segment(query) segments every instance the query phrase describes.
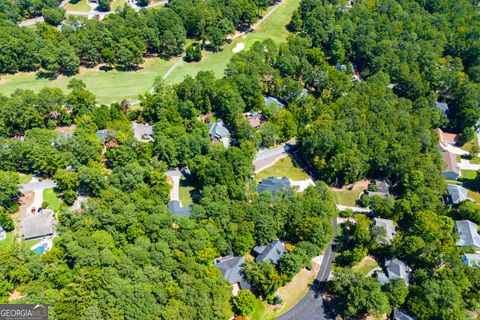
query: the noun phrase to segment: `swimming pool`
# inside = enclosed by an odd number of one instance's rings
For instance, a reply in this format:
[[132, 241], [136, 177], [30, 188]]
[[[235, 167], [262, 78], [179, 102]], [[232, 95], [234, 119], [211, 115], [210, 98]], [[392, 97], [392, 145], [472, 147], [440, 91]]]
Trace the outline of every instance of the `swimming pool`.
[[43, 254], [46, 250], [48, 248], [48, 244], [46, 243], [45, 243], [40, 246], [34, 249], [35, 252], [39, 254]]

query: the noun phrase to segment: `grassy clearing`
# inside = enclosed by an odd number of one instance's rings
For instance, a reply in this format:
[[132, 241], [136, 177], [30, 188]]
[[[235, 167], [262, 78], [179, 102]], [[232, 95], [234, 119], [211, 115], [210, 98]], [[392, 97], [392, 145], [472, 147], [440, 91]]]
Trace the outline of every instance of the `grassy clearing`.
[[43, 196], [44, 200], [42, 201], [46, 201], [48, 204], [50, 209], [51, 209], [56, 212], [60, 209], [61, 203], [61, 201], [58, 196], [52, 188], [48, 189], [45, 189], [43, 193]]
[[180, 180], [179, 195], [179, 199], [182, 205], [182, 206], [186, 206], [192, 203], [192, 195], [195, 191], [195, 188], [191, 185], [189, 183], [187, 179], [183, 178]]
[[283, 303], [282, 309], [278, 310], [277, 308], [267, 304], [268, 303], [262, 301], [263, 307], [257, 308], [254, 313], [255, 317], [252, 316], [252, 319], [273, 319], [287, 312], [297, 304], [307, 293], [309, 289], [309, 285], [313, 282], [320, 266], [314, 264], [314, 268], [310, 271], [304, 268], [286, 285], [278, 289], [278, 294], [282, 297]]
[[308, 179], [307, 174], [294, 162], [291, 157], [286, 157], [279, 160], [273, 165], [257, 173], [256, 178], [257, 182], [268, 177], [272, 176], [277, 177], [281, 177], [285, 176], [290, 179], [295, 181], [299, 181]]
[[464, 179], [475, 179], [477, 171], [473, 170], [461, 170], [461, 177]]
[[357, 201], [362, 193], [364, 192], [365, 188], [362, 186], [356, 186], [351, 190], [347, 190], [337, 191], [333, 192], [334, 197], [337, 204], [348, 206], [355, 206]]
[[116, 10], [117, 8], [124, 7], [125, 4], [125, 0], [114, 0], [112, 1], [110, 6], [112, 11]]
[[375, 268], [379, 267], [377, 261], [370, 256], [366, 256], [356, 265], [352, 267], [352, 270], [357, 272], [363, 275], [363, 276], [367, 276], [368, 273]]
[[472, 199], [476, 202], [480, 204], [480, 193], [474, 191], [468, 190], [467, 196]]
[[2, 248], [8, 247], [13, 245], [15, 241], [13, 232], [7, 232], [6, 239], [0, 241], [0, 247], [4, 247]]
[[32, 179], [33, 175], [34, 174], [20, 174], [20, 176], [19, 183], [22, 184], [27, 184]]
[[6, 95], [10, 94], [17, 89], [29, 89], [34, 91], [38, 91], [44, 87], [58, 87], [66, 92], [68, 83], [72, 78], [76, 78], [85, 82], [88, 90], [95, 94], [99, 103], [110, 103], [122, 100], [124, 98], [133, 100], [137, 99], [138, 95], [143, 93], [151, 87], [156, 77], [161, 76], [170, 68], [174, 61], [166, 61], [159, 58], [146, 59], [141, 69], [134, 71], [125, 72], [116, 70], [104, 71], [99, 68], [87, 69], [82, 69], [80, 73], [72, 77], [60, 76], [56, 80], [42, 79], [37, 79], [35, 73], [18, 73], [14, 75], [6, 75], [1, 77], [0, 88], [0, 93]]
[[67, 10], [75, 11], [80, 12], [87, 12], [91, 11], [91, 8], [87, 0], [80, 0], [80, 1], [74, 4], [70, 3], [70, 2], [65, 5], [64, 8]]
[[181, 82], [188, 75], [194, 76], [200, 71], [213, 71], [217, 77], [223, 77], [225, 68], [233, 55], [232, 49], [239, 43], [244, 42], [246, 51], [257, 41], [262, 41], [269, 38], [278, 43], [285, 41], [289, 34], [286, 26], [289, 22], [293, 13], [299, 5], [300, 0], [284, 0], [266, 20], [262, 22], [256, 30], [234, 39], [231, 43], [223, 47], [222, 51], [216, 53], [203, 51], [201, 62], [191, 63], [184, 62], [175, 69], [165, 81], [169, 84], [173, 84]]

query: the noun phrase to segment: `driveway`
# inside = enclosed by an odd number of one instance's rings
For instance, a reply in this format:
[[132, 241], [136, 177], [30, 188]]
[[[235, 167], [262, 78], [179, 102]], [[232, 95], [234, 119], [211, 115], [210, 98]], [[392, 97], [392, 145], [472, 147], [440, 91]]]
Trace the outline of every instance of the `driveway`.
[[33, 178], [32, 181], [26, 184], [21, 185], [20, 190], [21, 192], [36, 191], [38, 190], [43, 192], [43, 190], [53, 188], [54, 188], [58, 185], [53, 181], [48, 179], [40, 181], [39, 181], [35, 178]]
[[[327, 320], [334, 319], [327, 315], [324, 308], [322, 295], [325, 289], [325, 285], [330, 274], [335, 251], [333, 241], [332, 241], [326, 249], [318, 274], [311, 288], [306, 295], [301, 301], [285, 314], [277, 318], [279, 320]], [[333, 222], [335, 239], [337, 233], [337, 224], [335, 219]]]
[[480, 170], [480, 164], [471, 164], [469, 160], [461, 159], [461, 160], [458, 164], [459, 168], [462, 170], [471, 170], [476, 171]]
[[294, 139], [293, 141], [279, 145], [279, 146], [269, 149], [262, 149], [258, 151], [253, 163], [255, 167], [255, 174], [275, 164], [279, 160], [284, 157], [288, 156], [288, 152], [292, 147], [296, 145], [296, 141]]
[[170, 199], [171, 201], [176, 200], [180, 201], [179, 197], [179, 193], [180, 179], [182, 175], [179, 169], [177, 167], [176, 169], [168, 170], [165, 174], [166, 176], [171, 178], [172, 182], [172, 188], [170, 191]]
[[337, 209], [340, 211], [352, 210], [354, 212], [359, 213], [363, 213], [368, 214], [372, 213], [372, 210], [370, 208], [358, 207], [351, 206], [337, 205]]

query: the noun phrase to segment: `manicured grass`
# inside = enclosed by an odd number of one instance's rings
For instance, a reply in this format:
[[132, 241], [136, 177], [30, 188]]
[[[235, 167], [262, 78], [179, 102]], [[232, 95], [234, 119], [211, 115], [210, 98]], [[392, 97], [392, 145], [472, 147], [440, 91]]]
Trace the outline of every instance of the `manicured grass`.
[[379, 266], [375, 259], [374, 259], [370, 256], [366, 256], [356, 265], [352, 267], [352, 270], [357, 272], [363, 275], [363, 276], [367, 276], [368, 273], [375, 268], [379, 267]]
[[180, 181], [179, 194], [179, 198], [182, 205], [183, 206], [185, 206], [191, 203], [192, 203], [192, 193], [194, 192], [195, 188], [189, 184], [187, 179], [183, 178]]
[[4, 247], [2, 248], [8, 247], [14, 244], [15, 240], [14, 237], [13, 232], [7, 232], [6, 239], [2, 240], [0, 240], [0, 247]]
[[32, 239], [30, 240], [26, 240], [22, 241], [22, 244], [28, 248], [29, 248], [38, 243], [42, 240], [40, 239]]
[[223, 77], [225, 68], [233, 55], [232, 49], [240, 42], [244, 42], [246, 51], [257, 41], [262, 41], [269, 38], [278, 43], [285, 41], [289, 33], [286, 27], [290, 20], [293, 13], [299, 5], [300, 0], [285, 0], [279, 6], [255, 31], [246, 34], [233, 40], [230, 44], [224, 46], [222, 51], [216, 53], [204, 51], [202, 53], [202, 60], [199, 62], [192, 62], [190, 63], [184, 62], [175, 69], [165, 81], [169, 84], [174, 84], [183, 81], [186, 75], [194, 76], [200, 71], [213, 71], [217, 77]]
[[[263, 302], [257, 299], [254, 311], [253, 312], [250, 316], [249, 319], [254, 320], [263, 320], [266, 319], [262, 317], [265, 309], [265, 306]], [[273, 318], [274, 317], [270, 318], [273, 319]]]
[[43, 193], [43, 201], [45, 201], [47, 202], [49, 206], [47, 206], [55, 212], [57, 212], [60, 208], [61, 204], [61, 200], [58, 197], [58, 196], [52, 188], [48, 189], [45, 189]]
[[463, 179], [475, 179], [476, 177], [477, 171], [473, 170], [461, 170], [461, 175]]
[[467, 196], [472, 199], [476, 202], [480, 204], [480, 193], [469, 190], [468, 191]]
[[361, 186], [356, 186], [351, 190], [347, 190], [337, 191], [333, 192], [334, 197], [337, 204], [348, 206], [355, 206], [357, 201], [362, 193], [363, 193], [365, 189]]
[[117, 8], [122, 7], [125, 5], [125, 0], [114, 0], [112, 1], [110, 6], [112, 11], [116, 10]]
[[104, 71], [99, 68], [87, 69], [82, 69], [80, 73], [72, 77], [60, 76], [56, 80], [41, 79], [37, 79], [35, 73], [18, 73], [14, 75], [0, 76], [0, 93], [6, 95], [10, 94], [17, 89], [29, 89], [34, 91], [38, 91], [44, 87], [58, 87], [66, 92], [68, 83], [72, 78], [76, 78], [85, 82], [88, 90], [95, 94], [99, 103], [110, 103], [119, 101], [125, 98], [132, 100], [136, 100], [139, 94], [142, 94], [152, 86], [156, 77], [161, 76], [170, 68], [174, 61], [166, 61], [159, 58], [152, 58], [145, 61], [142, 68], [137, 71], [120, 71], [116, 70]]
[[87, 12], [91, 11], [91, 8], [87, 0], [80, 0], [80, 1], [74, 4], [70, 3], [70, 2], [65, 5], [64, 8], [67, 10], [75, 11], [80, 12]]
[[20, 176], [19, 183], [22, 184], [27, 184], [32, 179], [33, 175], [34, 174], [20, 174]]
[[257, 173], [256, 178], [257, 182], [261, 180], [271, 176], [278, 177], [282, 177], [284, 176], [290, 179], [295, 181], [299, 181], [308, 179], [307, 175], [297, 164], [293, 162], [291, 157], [286, 157], [279, 160], [273, 165]]

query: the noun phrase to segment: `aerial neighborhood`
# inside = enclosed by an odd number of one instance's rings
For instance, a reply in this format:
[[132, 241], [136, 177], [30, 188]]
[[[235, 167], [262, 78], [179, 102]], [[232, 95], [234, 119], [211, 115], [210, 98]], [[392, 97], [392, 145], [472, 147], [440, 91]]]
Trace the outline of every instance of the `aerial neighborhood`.
[[0, 315], [13, 308], [26, 308], [33, 314], [46, 313], [51, 319], [270, 320], [466, 320], [480, 318], [480, 7], [478, 1], [364, 0], [355, 1], [285, 0], [263, 1], [109, 0], [1, 0], [0, 5], [0, 272]]

